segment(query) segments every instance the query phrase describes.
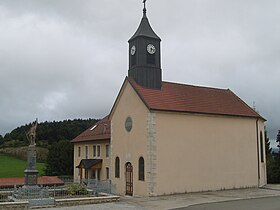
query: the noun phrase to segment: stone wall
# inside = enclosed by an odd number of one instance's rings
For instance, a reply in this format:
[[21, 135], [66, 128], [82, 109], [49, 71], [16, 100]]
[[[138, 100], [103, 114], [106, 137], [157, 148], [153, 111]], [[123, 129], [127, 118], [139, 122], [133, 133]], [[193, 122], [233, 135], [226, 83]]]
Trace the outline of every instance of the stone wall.
[[29, 204], [26, 200], [25, 202], [0, 202], [0, 210], [27, 210], [29, 208]]
[[104, 196], [100, 197], [94, 197], [76, 198], [72, 198], [60, 199], [56, 199], [56, 203], [55, 203], [57, 207], [66, 206], [74, 206], [90, 204], [102, 203], [111, 202], [119, 201], [120, 196]]
[[[105, 203], [110, 202], [114, 202], [119, 201], [120, 197], [119, 196], [107, 195], [108, 196], [94, 197], [75, 198], [57, 199], [55, 201], [55, 205], [56, 207], [69, 206], [76, 206], [90, 204]], [[22, 202], [0, 202], [0, 210], [25, 210], [29, 209], [29, 203], [28, 201], [24, 201]]]

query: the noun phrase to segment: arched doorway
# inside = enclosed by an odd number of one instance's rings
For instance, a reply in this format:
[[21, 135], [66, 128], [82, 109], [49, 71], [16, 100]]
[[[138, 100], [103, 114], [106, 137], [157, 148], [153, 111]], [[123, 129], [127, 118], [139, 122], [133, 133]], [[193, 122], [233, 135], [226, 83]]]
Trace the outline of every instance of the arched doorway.
[[126, 184], [126, 195], [132, 196], [133, 194], [133, 167], [131, 163], [129, 161], [128, 164], [127, 162], [125, 166], [126, 170], [125, 174]]

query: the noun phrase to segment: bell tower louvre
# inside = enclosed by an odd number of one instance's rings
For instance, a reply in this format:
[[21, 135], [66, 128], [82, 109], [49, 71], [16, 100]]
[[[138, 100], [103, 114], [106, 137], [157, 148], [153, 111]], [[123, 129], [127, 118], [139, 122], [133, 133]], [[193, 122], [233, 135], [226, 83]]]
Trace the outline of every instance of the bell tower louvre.
[[146, 13], [146, 0], [142, 1], [144, 2], [143, 16], [139, 26], [137, 30], [133, 36], [129, 40], [129, 65], [128, 76], [136, 81], [135, 82], [143, 87], [150, 88], [161, 89], [162, 83], [162, 77], [160, 48], [160, 44], [161, 40], [153, 30], [149, 23]]

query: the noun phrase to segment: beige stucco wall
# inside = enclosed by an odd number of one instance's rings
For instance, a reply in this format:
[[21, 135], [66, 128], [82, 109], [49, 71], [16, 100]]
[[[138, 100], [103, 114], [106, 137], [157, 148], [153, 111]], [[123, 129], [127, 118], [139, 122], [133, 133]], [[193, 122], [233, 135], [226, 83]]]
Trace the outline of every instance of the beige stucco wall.
[[[141, 101], [129, 83], [124, 84], [123, 92], [120, 93], [120, 100], [116, 102], [116, 106], [111, 115], [111, 146], [112, 144], [111, 150], [112, 154], [111, 155], [112, 159], [111, 160], [111, 179], [114, 187], [113, 188], [117, 194], [124, 195], [125, 193], [125, 165], [128, 161], [132, 164], [133, 168], [133, 195], [147, 195], [147, 183], [146, 185], [147, 173], [146, 163], [147, 161], [147, 147], [146, 143], [147, 135], [147, 120], [148, 110]], [[138, 180], [138, 161], [141, 156], [145, 159], [145, 181]], [[118, 156], [120, 159], [120, 178], [115, 178], [115, 158]], [[129, 115], [132, 119], [132, 130], [129, 132], [126, 131], [125, 126], [125, 120]]]
[[[100, 180], [106, 180], [106, 167], [110, 168], [110, 154], [109, 157], [106, 157], [106, 147], [107, 143], [108, 145], [110, 144], [109, 140], [107, 141], [92, 141], [86, 142], [74, 143], [74, 182], [77, 182], [77, 184], [80, 180], [80, 176], [78, 175], [79, 171], [79, 169], [75, 167], [78, 166], [80, 162], [82, 159], [86, 159], [85, 148], [85, 146], [88, 146], [88, 159], [93, 159], [97, 157], [93, 157], [93, 145], [99, 145], [101, 146], [101, 150], [100, 159], [102, 159], [102, 168], [100, 172]], [[78, 154], [78, 147], [82, 148], [81, 149], [81, 153], [79, 158]], [[85, 170], [83, 170], [83, 179], [85, 176]], [[109, 168], [109, 173], [110, 175], [111, 171]]]
[[[110, 174], [113, 186], [113, 192], [121, 195], [125, 195], [125, 163], [131, 162], [133, 166], [133, 195], [157, 195], [190, 192], [216, 190], [238, 188], [254, 187], [261, 186], [266, 183], [266, 175], [265, 154], [263, 164], [260, 160], [260, 130], [264, 136], [264, 122], [260, 118], [256, 124], [256, 118], [236, 117], [213, 115], [191, 114], [184, 113], [152, 112], [149, 111], [128, 82], [126, 81], [111, 113], [111, 172]], [[144, 157], [145, 163], [145, 181], [138, 181], [138, 161], [140, 156]], [[120, 159], [120, 178], [115, 178], [115, 159], [118, 155]], [[125, 129], [125, 121], [128, 116], [132, 117], [133, 125], [132, 131], [128, 132]], [[263, 148], [265, 148], [264, 140], [263, 142]], [[259, 155], [259, 163], [257, 160]]]
[[[249, 187], [259, 186], [258, 175], [257, 148], [256, 119], [252, 118], [197, 115], [193, 114], [183, 114], [175, 113], [157, 112], [155, 115], [155, 137], [157, 140], [157, 171], [156, 184], [157, 186], [155, 194], [159, 195], [166, 194], [190, 192], [214, 190]], [[260, 185], [266, 183], [265, 170], [265, 162], [260, 165]], [[264, 125], [262, 121], [259, 124], [259, 130], [264, 130]]]

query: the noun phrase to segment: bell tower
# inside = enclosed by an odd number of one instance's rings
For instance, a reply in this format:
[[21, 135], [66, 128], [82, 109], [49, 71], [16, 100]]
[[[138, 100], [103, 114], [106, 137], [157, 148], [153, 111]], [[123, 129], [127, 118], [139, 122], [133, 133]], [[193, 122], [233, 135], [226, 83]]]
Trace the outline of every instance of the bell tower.
[[162, 81], [161, 59], [160, 44], [161, 40], [156, 34], [153, 30], [149, 23], [146, 13], [146, 0], [142, 1], [144, 2], [143, 16], [139, 26], [137, 30], [133, 36], [128, 40], [129, 46], [129, 65], [128, 76], [134, 79], [136, 83], [142, 86], [147, 88], [151, 88], [160, 89]]

